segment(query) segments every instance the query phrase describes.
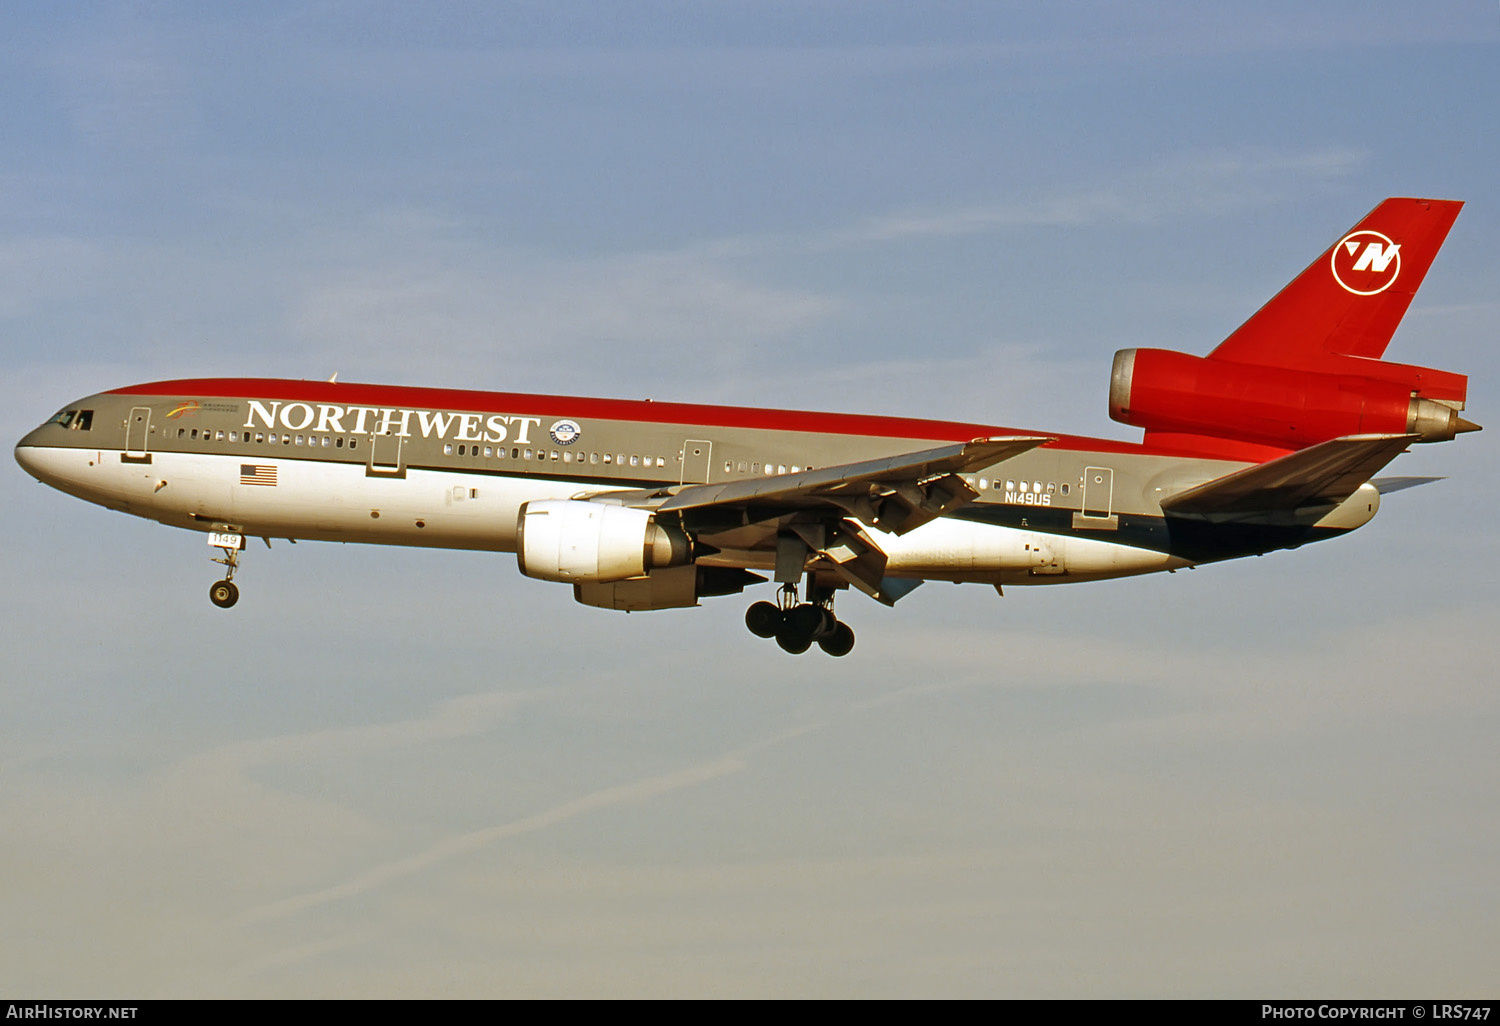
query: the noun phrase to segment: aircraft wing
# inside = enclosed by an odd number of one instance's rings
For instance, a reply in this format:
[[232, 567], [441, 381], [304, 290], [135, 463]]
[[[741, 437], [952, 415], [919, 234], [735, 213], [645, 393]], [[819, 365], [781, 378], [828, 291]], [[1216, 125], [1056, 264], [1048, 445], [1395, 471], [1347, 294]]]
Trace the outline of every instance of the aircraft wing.
[[1420, 436], [1411, 434], [1351, 435], [1332, 439], [1259, 465], [1249, 467], [1170, 496], [1160, 503], [1168, 515], [1203, 517], [1289, 513], [1302, 509], [1330, 507], [1340, 504]]
[[978, 494], [958, 475], [986, 468], [1054, 440], [1045, 436], [1009, 436], [981, 439], [871, 460], [728, 482], [580, 494], [576, 497], [698, 516], [733, 510], [755, 513], [754, 520], [766, 520], [806, 510], [834, 512], [851, 516], [882, 531], [902, 534], [973, 500]]
[[880, 529], [901, 534], [966, 503], [978, 495], [957, 475], [986, 468], [1054, 440], [1049, 437], [1016, 436], [981, 439], [895, 456], [780, 475], [721, 483], [685, 486], [660, 504], [658, 511], [683, 511], [713, 507], [772, 507], [785, 509], [836, 508]]
[[1389, 477], [1375, 479], [1370, 482], [1382, 496], [1403, 490], [1443, 480], [1443, 477]]
[[762, 553], [766, 565], [775, 562], [778, 581], [799, 580], [804, 568], [852, 586], [889, 605], [921, 582], [885, 578], [886, 554], [864, 526], [901, 535], [968, 503], [979, 495], [960, 475], [986, 468], [1054, 440], [1045, 436], [1011, 436], [978, 439], [890, 457], [730, 482], [584, 494], [577, 497], [678, 514], [707, 548], [704, 562], [743, 567], [752, 553]]

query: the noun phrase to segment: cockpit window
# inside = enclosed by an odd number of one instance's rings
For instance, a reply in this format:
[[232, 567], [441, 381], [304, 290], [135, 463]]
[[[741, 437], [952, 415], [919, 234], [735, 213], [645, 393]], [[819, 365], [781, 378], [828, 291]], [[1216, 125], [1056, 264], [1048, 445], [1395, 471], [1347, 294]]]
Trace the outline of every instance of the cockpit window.
[[51, 424], [57, 424], [62, 427], [74, 430], [91, 430], [93, 410], [65, 410], [57, 413], [46, 423]]

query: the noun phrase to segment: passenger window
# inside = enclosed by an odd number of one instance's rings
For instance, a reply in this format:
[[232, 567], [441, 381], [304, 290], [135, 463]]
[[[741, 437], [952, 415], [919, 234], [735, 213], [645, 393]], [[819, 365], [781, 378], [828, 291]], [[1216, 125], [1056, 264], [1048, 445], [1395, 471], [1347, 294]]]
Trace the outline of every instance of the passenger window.
[[533, 457], [533, 450], [529, 448], [524, 450], [523, 456], [524, 460], [530, 461]]
[[351, 438], [349, 441], [349, 448], [352, 450], [357, 448], [358, 440], [357, 438]]
[[344, 437], [341, 436], [335, 439], [335, 447], [340, 448], [344, 447], [345, 441]]
[[632, 454], [630, 457], [630, 466], [634, 467], [638, 466], [639, 462], [639, 456]]
[[190, 439], [197, 440], [199, 435], [198, 429], [195, 428], [191, 430]]
[[304, 446], [304, 437], [301, 433], [296, 435], [295, 444], [298, 446]]
[[186, 428], [179, 428], [177, 432], [177, 438], [181, 439], [185, 437], [186, 433]]
[[603, 456], [603, 463], [607, 465], [612, 464], [612, 454], [606, 453]]
[[220, 441], [224, 440], [225, 435], [223, 430], [218, 430], [215, 434], [215, 440]]
[[[283, 445], [289, 445], [292, 441], [292, 436], [284, 432], [281, 437], [281, 441]], [[300, 444], [300, 435], [298, 444]]]
[[484, 456], [489, 459], [493, 454], [493, 447], [488, 445], [484, 447]]
[[[265, 440], [264, 433], [260, 432], [256, 432], [255, 439], [256, 443], [263, 443]], [[272, 440], [274, 441], [274, 436]]]
[[451, 443], [445, 443], [443, 451], [445, 455], [453, 455], [453, 447]]

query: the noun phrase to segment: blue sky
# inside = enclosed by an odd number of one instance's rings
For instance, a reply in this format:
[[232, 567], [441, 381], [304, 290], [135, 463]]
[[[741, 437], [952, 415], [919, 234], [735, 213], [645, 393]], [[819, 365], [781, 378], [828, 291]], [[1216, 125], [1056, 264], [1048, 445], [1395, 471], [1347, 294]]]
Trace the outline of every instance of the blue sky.
[[[232, 614], [205, 600], [214, 569], [199, 538], [72, 501], [11, 468], [4, 488], [0, 655], [0, 992], [66, 996], [789, 995], [839, 996], [1492, 995], [1500, 918], [1496, 547], [1487, 522], [1497, 498], [1488, 432], [1402, 456], [1396, 471], [1449, 478], [1397, 496], [1358, 534], [1325, 546], [1158, 578], [1026, 591], [928, 585], [893, 610], [851, 599], [839, 606], [861, 639], [850, 659], [789, 658], [743, 631], [741, 599], [631, 617], [573, 605], [568, 590], [521, 578], [511, 557], [307, 544], [250, 550]], [[1389, 355], [1471, 374], [1470, 418], [1495, 408], [1500, 153], [1493, 133], [1500, 13], [1493, 4], [876, 3], [8, 4], [0, 22], [0, 348], [6, 362], [0, 420], [15, 439], [73, 397], [129, 382], [202, 374], [277, 375], [894, 413], [1131, 438], [1104, 410], [1113, 351], [1142, 344], [1205, 353], [1385, 195], [1428, 195], [1469, 201]]]

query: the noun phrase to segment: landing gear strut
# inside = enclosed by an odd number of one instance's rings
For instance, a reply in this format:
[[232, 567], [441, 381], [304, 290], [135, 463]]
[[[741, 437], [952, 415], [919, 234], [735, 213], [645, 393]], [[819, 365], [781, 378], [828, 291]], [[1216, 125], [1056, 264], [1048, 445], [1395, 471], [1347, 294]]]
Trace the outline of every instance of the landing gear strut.
[[835, 617], [832, 609], [833, 591], [809, 587], [809, 602], [799, 602], [796, 584], [788, 583], [780, 589], [778, 604], [763, 601], [753, 604], [746, 612], [746, 627], [759, 638], [774, 638], [781, 648], [791, 654], [805, 654], [815, 641], [823, 651], [837, 658], [846, 655], [853, 649], [855, 639], [852, 629]]
[[232, 581], [239, 564], [239, 547], [217, 546], [225, 553], [224, 557], [213, 557], [212, 561], [227, 567], [225, 578], [210, 586], [209, 595], [211, 602], [221, 608], [229, 608], [235, 605], [239, 597], [239, 589]]

